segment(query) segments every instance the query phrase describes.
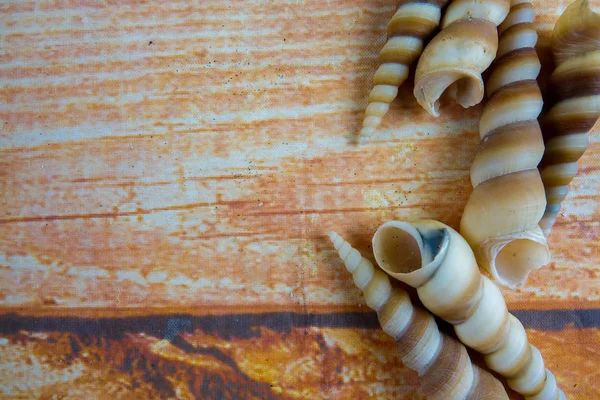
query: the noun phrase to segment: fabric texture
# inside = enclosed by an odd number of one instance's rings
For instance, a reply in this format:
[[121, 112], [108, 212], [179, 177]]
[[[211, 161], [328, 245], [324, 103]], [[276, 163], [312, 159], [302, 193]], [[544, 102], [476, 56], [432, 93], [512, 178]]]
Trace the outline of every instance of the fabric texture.
[[[469, 170], [479, 139], [477, 128], [482, 105], [464, 109], [444, 98], [438, 119], [430, 116], [414, 101], [411, 74], [373, 137], [359, 146], [349, 140], [360, 128], [378, 57], [395, 4], [390, 1], [164, 1], [3, 1], [0, 10], [0, 399], [151, 399], [416, 399], [421, 398], [416, 374], [402, 366], [391, 339], [382, 332], [327, 238], [327, 231], [336, 231], [372, 260], [370, 240], [377, 227], [389, 219], [437, 219], [457, 229], [470, 192]], [[569, 399], [600, 399], [600, 217], [599, 123], [590, 134], [590, 143], [549, 240], [553, 262], [531, 274], [524, 287], [503, 290], [509, 309], [520, 319]], [[568, 2], [534, 0], [539, 34], [538, 50], [543, 66], [539, 81], [543, 91], [553, 66], [548, 47], [552, 25]], [[597, 11], [600, 0], [591, 1]]]

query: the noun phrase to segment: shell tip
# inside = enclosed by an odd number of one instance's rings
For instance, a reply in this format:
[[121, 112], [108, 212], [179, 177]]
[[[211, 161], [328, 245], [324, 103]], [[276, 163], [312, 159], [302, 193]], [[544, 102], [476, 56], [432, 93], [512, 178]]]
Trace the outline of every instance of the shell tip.
[[357, 136], [357, 139], [362, 143], [363, 143], [369, 139], [375, 131], [375, 128], [371, 127], [363, 127], [360, 131]]

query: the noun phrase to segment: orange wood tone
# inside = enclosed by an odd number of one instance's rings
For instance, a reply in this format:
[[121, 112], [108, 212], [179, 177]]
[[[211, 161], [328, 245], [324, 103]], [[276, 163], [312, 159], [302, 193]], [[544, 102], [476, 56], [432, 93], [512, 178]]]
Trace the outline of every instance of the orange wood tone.
[[[186, 1], [25, 1], [0, 2], [0, 316], [108, 318], [182, 314], [198, 316], [288, 312], [322, 314], [365, 310], [365, 303], [325, 235], [334, 229], [370, 258], [370, 238], [378, 226], [389, 219], [435, 218], [456, 228], [471, 190], [468, 171], [479, 140], [477, 129], [482, 106], [465, 109], [444, 100], [439, 118], [430, 117], [413, 99], [411, 77], [373, 138], [361, 146], [350, 144], [350, 137], [359, 129], [387, 24], [395, 9], [395, 1]], [[193, 333], [185, 340], [220, 352], [192, 353], [167, 343], [156, 352], [155, 338], [139, 332], [112, 339], [100, 336], [82, 338], [77, 332], [0, 332], [0, 397], [7, 393], [46, 399], [61, 393], [70, 398], [157, 398], [167, 394], [186, 399], [199, 393], [197, 388], [231, 381], [232, 398], [419, 398], [417, 376], [401, 367], [390, 339], [376, 329], [310, 327], [283, 333], [259, 327], [255, 337], [243, 339]], [[526, 286], [515, 290], [503, 289], [511, 310], [600, 309], [599, 123], [590, 135], [591, 141], [549, 241], [553, 263], [531, 274]], [[530, 331], [531, 341], [538, 346], [569, 398], [600, 398], [595, 383], [598, 373], [598, 329]], [[551, 68], [548, 46], [552, 25], [567, 3], [534, 0], [540, 37], [538, 49], [544, 66], [539, 81], [543, 89]], [[15, 382], [10, 392], [2, 392], [4, 382]]]
[[[482, 107], [465, 110], [446, 101], [439, 119], [432, 118], [419, 108], [407, 83], [375, 137], [366, 145], [354, 146], [347, 140], [359, 125], [379, 49], [385, 40], [385, 25], [394, 11], [393, 2], [375, 1], [365, 3], [308, 1], [304, 3], [186, 2], [148, 3], [132, 2], [3, 2], [1, 18], [0, 123], [0, 312], [76, 314], [82, 309], [162, 313], [177, 309], [200, 314], [227, 308], [335, 310], [356, 306], [361, 300], [325, 237], [327, 230], [334, 229], [365, 250], [375, 227], [389, 219], [435, 218], [456, 227], [471, 189], [467, 174], [477, 141], [477, 122]], [[599, 157], [598, 125], [557, 225], [550, 238], [554, 263], [533, 274], [523, 289], [505, 291], [510, 307], [523, 309], [593, 307], [600, 305], [600, 255], [597, 195], [600, 191], [599, 175], [593, 161]], [[547, 46], [552, 25], [561, 9], [558, 2], [536, 2], [540, 32], [540, 53], [548, 69]]]
[[[256, 326], [243, 337], [225, 337], [196, 330], [182, 335], [171, 343], [145, 333], [127, 333], [122, 336], [109, 337], [63, 332], [46, 332], [24, 331], [2, 336], [3, 343], [0, 355], [0, 382], [17, 398], [50, 398], [54, 395], [64, 398], [129, 399], [173, 397], [180, 399], [209, 398], [294, 399], [318, 398], [339, 399], [421, 399], [417, 374], [404, 367], [393, 349], [392, 339], [379, 330], [365, 329], [305, 327], [283, 332]], [[597, 364], [593, 360], [600, 356], [597, 344], [600, 340], [600, 331], [596, 329], [568, 329], [560, 332], [527, 331], [532, 343], [541, 349], [547, 366], [557, 373], [557, 381], [569, 399], [594, 399], [600, 396]], [[511, 399], [520, 399], [510, 391]]]

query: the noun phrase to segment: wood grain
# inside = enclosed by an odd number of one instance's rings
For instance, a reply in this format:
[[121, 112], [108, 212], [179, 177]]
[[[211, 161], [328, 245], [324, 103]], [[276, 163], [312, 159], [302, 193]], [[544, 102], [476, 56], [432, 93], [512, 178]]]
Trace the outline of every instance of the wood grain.
[[[378, 329], [326, 327], [311, 325], [273, 328], [258, 324], [247, 330], [243, 315], [240, 323], [217, 327], [208, 324], [200, 328], [187, 325], [188, 329], [165, 340], [159, 329], [154, 330], [152, 323], [139, 324], [133, 319], [109, 324], [92, 322], [95, 331], [82, 332], [81, 325], [62, 322], [45, 331], [21, 320], [12, 323], [20, 330], [3, 331], [0, 338], [0, 397], [9, 399], [24, 398], [50, 398], [54, 395], [64, 398], [117, 399], [150, 398], [218, 398], [302, 399], [309, 398], [354, 399], [421, 398], [416, 374], [402, 366], [391, 339]], [[559, 331], [546, 332], [528, 329], [528, 336], [544, 355], [547, 366], [555, 371], [559, 384], [570, 399], [590, 399], [600, 397], [600, 391], [594, 383], [598, 378], [597, 366], [593, 359], [598, 356], [599, 329], [567, 329]], [[511, 399], [520, 398], [511, 392]]]
[[[143, 3], [133, 2], [3, 2], [0, 20], [0, 78], [4, 82], [0, 91], [0, 312], [78, 314], [77, 308], [162, 313], [170, 309], [202, 314], [213, 308], [225, 311], [241, 306], [271, 309], [342, 310], [361, 301], [323, 234], [333, 228], [364, 248], [375, 228], [387, 219], [435, 218], [456, 227], [470, 191], [468, 171], [477, 141], [476, 127], [481, 107], [463, 110], [454, 104], [444, 103], [441, 118], [433, 119], [418, 107], [406, 85], [377, 135], [366, 146], [351, 146], [346, 138], [357, 129], [387, 21], [395, 9], [391, 2], [272, 2], [241, 3], [200, 2]], [[524, 288], [505, 292], [512, 309], [589, 307], [600, 305], [597, 195], [600, 175], [593, 163], [600, 153], [594, 128], [591, 145], [550, 240], [554, 263], [533, 274]], [[551, 28], [563, 3], [536, 3], [542, 55]]]
[[[371, 323], [330, 326], [308, 323], [283, 330], [261, 322], [248, 335], [194, 328], [164, 342], [163, 330], [102, 330], [97, 317], [128, 325], [138, 316], [220, 318], [253, 315], [263, 321], [266, 315], [301, 315], [310, 320], [337, 312], [347, 321], [350, 312], [366, 310], [365, 303], [325, 236], [335, 229], [368, 256], [371, 234], [387, 219], [434, 218], [457, 228], [471, 189], [468, 172], [479, 139], [476, 129], [482, 106], [465, 110], [445, 100], [436, 120], [416, 105], [410, 82], [404, 86], [379, 130], [368, 143], [357, 147], [348, 140], [359, 127], [386, 26], [396, 7], [390, 1], [182, 1], [7, 1], [0, 3], [0, 316], [32, 320], [5, 320], [0, 346], [0, 397], [7, 398], [157, 398], [192, 398], [217, 394], [226, 398], [419, 398], [417, 376], [402, 367], [390, 340]], [[595, 385], [600, 322], [595, 312], [581, 324], [574, 323], [600, 306], [599, 141], [597, 124], [591, 135], [591, 143], [549, 241], [554, 262], [531, 275], [525, 287], [504, 291], [509, 305], [528, 326], [531, 342], [538, 346], [569, 398], [599, 398]], [[544, 66], [539, 80], [543, 89], [552, 66], [547, 46], [554, 21], [568, 3], [553, 0], [534, 2], [540, 36], [538, 50]], [[65, 317], [99, 332], [59, 327]], [[563, 324], [555, 310], [580, 310]], [[539, 322], [542, 317], [556, 321], [547, 325]]]

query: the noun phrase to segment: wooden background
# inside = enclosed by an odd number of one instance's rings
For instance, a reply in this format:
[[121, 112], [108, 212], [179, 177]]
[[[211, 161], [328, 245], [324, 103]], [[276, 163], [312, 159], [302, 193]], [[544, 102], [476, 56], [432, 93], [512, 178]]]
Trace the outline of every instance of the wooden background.
[[[370, 257], [370, 237], [378, 226], [388, 219], [433, 218], [457, 228], [471, 189], [468, 172], [478, 140], [477, 125], [481, 106], [466, 109], [445, 102], [437, 120], [418, 107], [408, 81], [375, 136], [363, 146], [352, 145], [349, 139], [358, 129], [388, 21], [395, 11], [395, 1], [374, 0], [240, 1], [0, 1], [0, 399], [281, 398], [419, 399], [417, 375], [401, 366], [391, 339], [382, 333], [325, 235], [333, 229]], [[591, 143], [549, 241], [554, 262], [531, 275], [524, 288], [504, 291], [510, 309], [522, 320], [569, 399], [600, 399], [600, 288], [598, 123], [591, 135]], [[569, 1], [534, 1], [540, 37], [538, 50], [544, 64], [542, 88], [552, 67], [547, 45], [554, 22]]]

